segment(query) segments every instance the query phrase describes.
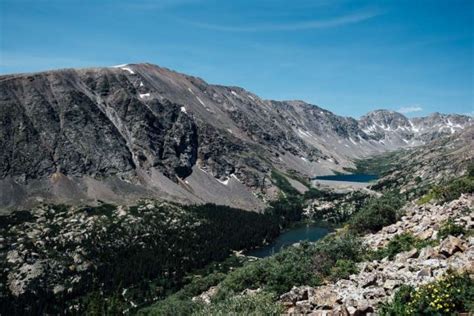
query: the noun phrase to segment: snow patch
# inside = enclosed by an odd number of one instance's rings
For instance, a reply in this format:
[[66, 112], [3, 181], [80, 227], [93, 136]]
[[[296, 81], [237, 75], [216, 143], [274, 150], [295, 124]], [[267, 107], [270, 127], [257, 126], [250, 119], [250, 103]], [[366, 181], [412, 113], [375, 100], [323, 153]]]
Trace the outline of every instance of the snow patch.
[[191, 88], [188, 87], [187, 90], [194, 95], [194, 93]]
[[239, 182], [241, 182], [235, 174], [231, 174], [230, 176], [235, 179]]
[[186, 113], [187, 113], [186, 108], [183, 106], [180, 108], [181, 112]]
[[358, 145], [357, 144], [350, 136], [349, 139], [354, 145]]
[[198, 101], [199, 101], [201, 105], [205, 106], [205, 104], [197, 95], [196, 97]]
[[135, 73], [131, 68], [127, 67], [121, 67], [120, 69], [124, 70], [130, 73], [131, 74], [135, 74]]
[[411, 126], [412, 131], [417, 133], [417, 131], [418, 133], [420, 129], [415, 127], [413, 123], [410, 121], [409, 122]]
[[298, 133], [303, 136], [310, 137], [312, 137], [312, 135], [307, 131], [302, 130], [301, 128], [298, 128]]
[[221, 180], [216, 178], [217, 181], [224, 185], [228, 185], [229, 179], [231, 178], [226, 178], [225, 180]]
[[300, 157], [303, 161], [308, 162], [308, 160], [304, 157]]
[[143, 98], [150, 97], [150, 93], [145, 93], [143, 94], [139, 94], [139, 97], [143, 99]]
[[235, 91], [231, 90], [231, 94], [233, 94], [235, 96], [239, 96]]
[[255, 101], [255, 99], [250, 95], [247, 96], [252, 100]]
[[231, 129], [227, 129], [228, 132], [232, 134], [233, 134], [232, 130]]
[[144, 86], [143, 82], [140, 82], [139, 87], [143, 87]]

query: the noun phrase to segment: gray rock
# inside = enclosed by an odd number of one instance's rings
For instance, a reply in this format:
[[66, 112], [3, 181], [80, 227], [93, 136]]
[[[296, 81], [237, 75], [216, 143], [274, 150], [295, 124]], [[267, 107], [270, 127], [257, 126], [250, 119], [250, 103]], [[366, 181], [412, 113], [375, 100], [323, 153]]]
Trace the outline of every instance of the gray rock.
[[439, 249], [439, 253], [444, 255], [448, 257], [459, 251], [463, 252], [462, 251], [466, 250], [466, 248], [463, 243], [462, 240], [456, 237], [450, 235], [440, 243]]
[[395, 256], [395, 261], [400, 262], [406, 262], [408, 259], [417, 257], [418, 251], [416, 248], [414, 248], [410, 250], [405, 252], [400, 253]]
[[401, 281], [399, 280], [393, 279], [389, 279], [384, 282], [383, 287], [384, 289], [392, 291], [394, 289], [401, 285]]
[[317, 288], [316, 288], [314, 292], [309, 298], [310, 303], [319, 308], [329, 308], [337, 304], [339, 300], [339, 295], [334, 291], [332, 287], [322, 286]]

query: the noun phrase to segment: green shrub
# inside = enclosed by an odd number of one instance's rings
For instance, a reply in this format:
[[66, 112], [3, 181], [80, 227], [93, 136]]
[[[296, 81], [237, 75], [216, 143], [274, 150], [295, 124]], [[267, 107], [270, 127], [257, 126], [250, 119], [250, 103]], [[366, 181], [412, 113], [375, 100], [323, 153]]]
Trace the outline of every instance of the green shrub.
[[474, 178], [470, 177], [462, 177], [454, 180], [445, 187], [441, 189], [441, 202], [448, 202], [453, 200], [459, 198], [462, 193], [474, 193]]
[[472, 163], [468, 166], [467, 171], [467, 177], [469, 177], [474, 178], [474, 163], [470, 162]]
[[449, 235], [458, 236], [466, 234], [466, 230], [461, 226], [454, 223], [453, 219], [449, 219], [444, 223], [442, 224], [438, 233], [438, 237], [440, 240], [445, 238]]
[[238, 315], [281, 315], [283, 311], [282, 305], [276, 302], [276, 297], [270, 293], [261, 292], [254, 294], [233, 296], [219, 302], [204, 306], [204, 307], [191, 314], [194, 316], [207, 316], [211, 315], [215, 316]]
[[332, 269], [338, 261], [341, 261], [340, 266], [345, 265], [346, 268], [350, 265], [346, 262], [348, 261], [356, 262], [362, 260], [362, 244], [359, 238], [349, 233], [343, 233], [336, 235], [332, 235], [327, 237], [315, 244], [313, 254], [313, 271], [322, 278], [328, 276], [334, 279], [337, 275], [333, 273]]
[[285, 227], [292, 222], [299, 221], [302, 219], [303, 207], [303, 202], [301, 196], [291, 195], [282, 196], [277, 200], [270, 202], [270, 208], [266, 210], [266, 214], [275, 219], [278, 220], [281, 225]]
[[429, 245], [432, 245], [436, 242], [432, 240], [422, 241], [413, 236], [411, 233], [404, 233], [396, 236], [392, 239], [382, 248], [369, 254], [367, 260], [380, 260], [386, 257], [388, 257], [390, 260], [394, 258], [396, 254], [413, 249], [414, 248], [420, 249], [425, 247]]
[[186, 315], [190, 315], [201, 308], [201, 304], [193, 302], [191, 299], [185, 300], [181, 300], [173, 296], [171, 296], [165, 303], [157, 304], [153, 305], [150, 307], [140, 310], [136, 315], [165, 316]]
[[466, 193], [474, 193], [474, 177], [470, 175], [470, 171], [468, 171], [468, 175], [455, 179], [449, 181], [432, 187], [429, 192], [422, 197], [418, 200], [418, 204], [424, 204], [433, 201], [440, 203], [448, 202], [459, 198], [461, 194]]
[[232, 271], [220, 285], [218, 296], [221, 299], [235, 293], [239, 293], [248, 288], [252, 289], [261, 288], [269, 292], [273, 292], [277, 294], [281, 294], [290, 290], [292, 286], [305, 285], [316, 285], [320, 284], [320, 280], [312, 271], [312, 255], [314, 252], [314, 247], [306, 241], [297, 246], [289, 247], [272, 256], [253, 262], [248, 263], [242, 267]]
[[461, 275], [453, 273], [448, 273], [444, 278], [429, 284], [420, 287], [416, 290], [407, 286], [402, 286], [395, 295], [391, 303], [382, 304], [380, 311], [380, 315], [394, 316], [405, 315], [455, 315], [461, 312], [474, 312], [474, 281], [466, 274]]
[[358, 271], [355, 261], [349, 260], [341, 259], [336, 261], [335, 265], [331, 268], [330, 275], [330, 279], [334, 281], [341, 279], [348, 279], [351, 274], [356, 274]]
[[325, 191], [317, 189], [317, 188], [312, 187], [304, 193], [303, 198], [306, 200], [312, 200], [317, 199], [330, 200], [335, 199], [342, 196], [343, 194], [330, 191]]
[[401, 208], [404, 203], [399, 194], [390, 193], [378, 198], [371, 200], [355, 214], [349, 223], [349, 227], [352, 232], [360, 234], [365, 233], [373, 233], [378, 231], [382, 228], [396, 222], [399, 209]]

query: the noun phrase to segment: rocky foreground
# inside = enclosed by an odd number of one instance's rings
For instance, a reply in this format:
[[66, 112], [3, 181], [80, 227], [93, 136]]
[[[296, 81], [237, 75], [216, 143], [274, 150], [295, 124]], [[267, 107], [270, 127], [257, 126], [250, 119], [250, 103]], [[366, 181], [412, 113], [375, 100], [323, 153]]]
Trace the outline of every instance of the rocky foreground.
[[405, 215], [396, 223], [386, 227], [377, 233], [365, 236], [364, 241], [368, 249], [377, 250], [382, 248], [397, 235], [409, 233], [430, 245], [419, 249], [414, 248], [408, 251], [397, 254], [393, 259], [385, 258], [381, 260], [367, 261], [358, 264], [359, 273], [334, 283], [316, 287], [305, 286], [295, 287], [289, 292], [281, 295], [280, 302], [285, 306], [287, 315], [305, 314], [318, 315], [363, 315], [376, 314], [379, 303], [390, 300], [400, 286], [404, 284], [416, 287], [432, 282], [443, 275], [449, 270], [474, 274], [474, 236], [449, 236], [439, 239], [440, 225], [450, 219], [457, 225], [461, 226], [467, 231], [474, 227], [474, 195], [468, 194], [443, 205], [426, 204], [422, 206], [412, 203], [405, 207]]

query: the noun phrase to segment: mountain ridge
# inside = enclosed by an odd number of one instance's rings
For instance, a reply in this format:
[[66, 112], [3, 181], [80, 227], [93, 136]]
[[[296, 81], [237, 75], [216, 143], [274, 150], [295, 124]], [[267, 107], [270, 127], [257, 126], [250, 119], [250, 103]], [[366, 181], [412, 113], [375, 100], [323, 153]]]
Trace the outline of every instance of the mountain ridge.
[[144, 197], [158, 197], [190, 203], [212, 202], [248, 209], [262, 209], [266, 198], [256, 197], [261, 193], [271, 199], [277, 192], [269, 176], [271, 170], [275, 169], [307, 177], [341, 171], [346, 167], [353, 167], [353, 160], [390, 150], [418, 145], [462, 130], [473, 123], [472, 117], [456, 115], [436, 115], [419, 119], [409, 119], [397, 112], [371, 112], [359, 119], [339, 116], [318, 106], [301, 101], [284, 101], [264, 100], [242, 88], [207, 84], [203, 79], [146, 63], [121, 65], [103, 68], [67, 69], [36, 73], [0, 76], [0, 91], [1, 146], [7, 149], [0, 158], [0, 187], [7, 193], [0, 197], [0, 209], [31, 205], [45, 201], [72, 203], [99, 200], [124, 202]]

